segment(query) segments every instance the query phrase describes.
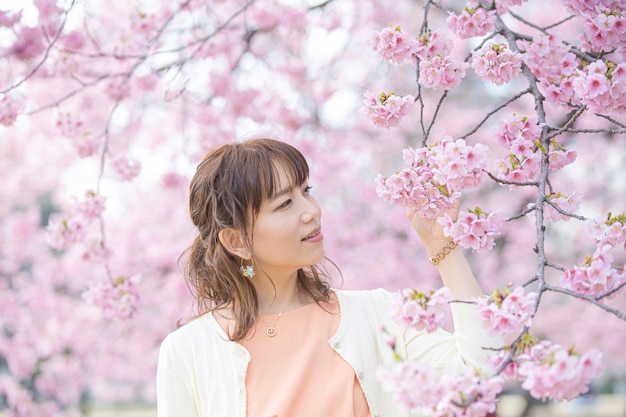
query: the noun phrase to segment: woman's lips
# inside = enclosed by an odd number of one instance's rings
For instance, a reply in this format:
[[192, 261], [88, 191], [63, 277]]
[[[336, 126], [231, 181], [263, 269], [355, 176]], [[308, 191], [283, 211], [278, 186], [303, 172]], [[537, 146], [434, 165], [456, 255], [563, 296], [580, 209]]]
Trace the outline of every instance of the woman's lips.
[[321, 229], [318, 229], [312, 233], [304, 238], [303, 237], [302, 241], [309, 242], [318, 242], [322, 240], [323, 240], [323, 234], [321, 233]]

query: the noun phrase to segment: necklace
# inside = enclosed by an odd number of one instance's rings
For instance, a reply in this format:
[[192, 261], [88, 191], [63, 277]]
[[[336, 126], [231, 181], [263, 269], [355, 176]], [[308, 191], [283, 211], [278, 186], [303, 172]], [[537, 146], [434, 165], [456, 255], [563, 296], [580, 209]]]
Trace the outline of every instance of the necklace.
[[[277, 324], [281, 317], [284, 311], [284, 309], [282, 309], [279, 313], [277, 318], [273, 325], [270, 325], [266, 330], [266, 335], [269, 337], [275, 337], [277, 333], [277, 327], [276, 329]], [[293, 302], [297, 294], [297, 291], [286, 305], [285, 307], [289, 307]]]
[[266, 335], [269, 337], [274, 337], [277, 333], [276, 326], [280, 318], [283, 313], [282, 309], [278, 315], [278, 316], [274, 325], [269, 326], [266, 330]]

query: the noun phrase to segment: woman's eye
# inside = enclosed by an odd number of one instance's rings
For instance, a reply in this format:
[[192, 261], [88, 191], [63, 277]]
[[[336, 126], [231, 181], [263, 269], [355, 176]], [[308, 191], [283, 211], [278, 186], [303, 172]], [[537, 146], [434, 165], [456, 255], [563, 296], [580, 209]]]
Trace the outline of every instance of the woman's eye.
[[284, 208], [290, 205], [292, 200], [290, 199], [287, 200], [281, 204], [280, 204], [278, 208]]
[[303, 193], [306, 194], [308, 194], [312, 188], [312, 186], [306, 186], [304, 189]]

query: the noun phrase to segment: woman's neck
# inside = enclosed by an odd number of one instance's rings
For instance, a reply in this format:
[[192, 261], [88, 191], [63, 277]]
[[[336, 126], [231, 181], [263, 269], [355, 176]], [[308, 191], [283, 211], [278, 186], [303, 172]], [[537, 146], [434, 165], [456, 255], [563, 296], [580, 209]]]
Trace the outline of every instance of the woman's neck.
[[274, 315], [297, 308], [310, 303], [309, 297], [300, 291], [297, 280], [297, 272], [290, 277], [282, 280], [273, 279], [273, 286], [268, 277], [259, 276], [254, 278], [254, 284], [258, 293], [260, 302], [260, 315]]

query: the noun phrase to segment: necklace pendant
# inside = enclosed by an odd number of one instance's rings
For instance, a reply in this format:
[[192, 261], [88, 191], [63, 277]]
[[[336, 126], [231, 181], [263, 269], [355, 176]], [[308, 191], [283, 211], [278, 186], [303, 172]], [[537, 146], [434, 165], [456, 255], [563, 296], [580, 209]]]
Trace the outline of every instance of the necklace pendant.
[[277, 331], [275, 327], [273, 326], [267, 328], [266, 333], [268, 337], [274, 337], [277, 333]]

